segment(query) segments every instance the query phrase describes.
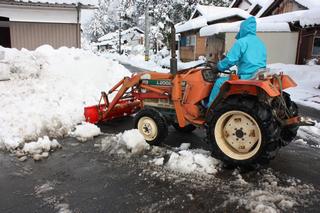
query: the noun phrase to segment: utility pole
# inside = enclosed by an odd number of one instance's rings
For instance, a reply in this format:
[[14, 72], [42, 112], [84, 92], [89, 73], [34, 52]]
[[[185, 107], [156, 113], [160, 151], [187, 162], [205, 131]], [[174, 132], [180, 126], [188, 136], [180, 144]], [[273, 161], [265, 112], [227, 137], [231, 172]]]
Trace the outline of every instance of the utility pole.
[[118, 49], [119, 53], [120, 56], [121, 52], [121, 26], [122, 28], [121, 24], [121, 20], [122, 22], [121, 17], [121, 10], [119, 13], [119, 51]]
[[170, 73], [172, 74], [176, 74], [178, 69], [177, 65], [176, 50], [176, 34], [174, 22], [172, 22], [171, 25], [171, 51], [170, 68]]
[[149, 8], [149, 1], [147, 1], [145, 7], [145, 61], [149, 61], [149, 54], [150, 44], [149, 35], [150, 25]]

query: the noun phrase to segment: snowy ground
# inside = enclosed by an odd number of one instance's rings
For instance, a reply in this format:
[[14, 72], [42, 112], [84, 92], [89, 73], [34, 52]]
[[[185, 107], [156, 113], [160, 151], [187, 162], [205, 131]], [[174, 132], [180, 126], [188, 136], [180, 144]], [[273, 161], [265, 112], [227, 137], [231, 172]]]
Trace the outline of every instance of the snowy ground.
[[310, 107], [320, 110], [320, 89], [317, 88], [320, 84], [320, 65], [302, 65], [280, 64], [272, 64], [268, 66], [273, 72], [279, 72], [281, 71], [293, 78], [296, 82], [298, 86], [294, 88], [291, 88], [287, 90], [291, 95], [291, 97], [296, 103]]
[[[144, 174], [153, 176], [163, 180], [168, 180], [176, 182], [189, 182], [193, 185], [199, 185], [196, 187], [214, 187], [218, 191], [227, 192], [227, 198], [223, 204], [217, 207], [219, 209], [224, 208], [228, 205], [236, 205], [237, 208], [244, 208], [252, 212], [267, 212], [294, 211], [295, 207], [306, 205], [311, 202], [308, 197], [317, 190], [312, 185], [303, 183], [298, 179], [291, 177], [281, 177], [281, 175], [271, 169], [263, 169], [256, 173], [252, 181], [250, 176], [247, 175], [243, 176], [239, 170], [235, 169], [230, 180], [222, 180], [218, 175], [223, 172], [222, 163], [218, 160], [212, 158], [209, 152], [201, 149], [189, 149], [190, 144], [184, 143], [179, 147], [175, 148], [155, 147], [151, 147], [142, 140], [138, 130], [130, 130], [116, 135], [108, 135], [100, 140], [95, 146], [100, 148], [101, 151], [112, 155], [121, 156], [125, 158], [133, 158], [139, 154], [140, 163], [144, 165]], [[139, 152], [133, 151], [135, 146], [138, 147]], [[190, 193], [190, 200], [194, 196]]]
[[48, 46], [42, 46], [33, 51], [0, 48], [0, 76], [2, 81], [0, 81], [0, 95], [1, 99], [0, 108], [0, 149], [12, 150], [18, 147], [22, 149], [25, 142], [36, 142], [41, 137], [45, 137], [46, 147], [52, 143], [49, 138], [59, 138], [68, 135], [75, 126], [84, 120], [83, 111], [83, 107], [90, 105], [97, 104], [101, 91], [109, 89], [112, 86], [124, 76], [130, 74], [124, 67], [117, 62], [96, 56], [92, 53], [77, 49], [62, 48], [55, 50]]

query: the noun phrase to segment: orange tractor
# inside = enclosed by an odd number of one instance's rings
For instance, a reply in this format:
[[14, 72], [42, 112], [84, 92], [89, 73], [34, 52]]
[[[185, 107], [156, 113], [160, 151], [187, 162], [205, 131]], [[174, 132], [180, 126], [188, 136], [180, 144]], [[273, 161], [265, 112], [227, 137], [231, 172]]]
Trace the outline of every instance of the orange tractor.
[[[311, 121], [299, 116], [297, 106], [283, 90], [291, 87], [295, 87], [296, 83], [288, 76], [281, 73], [277, 75], [261, 71], [253, 80], [241, 80], [234, 72], [229, 72], [230, 80], [224, 83], [218, 96], [209, 108], [204, 108], [202, 102], [208, 98], [215, 80], [221, 73], [212, 64], [208, 63], [197, 67], [181, 71], [175, 74], [152, 72], [143, 72], [134, 74], [130, 77], [126, 77], [114, 86], [107, 94], [103, 91], [98, 106], [85, 107], [85, 117], [88, 122], [95, 123], [106, 121], [125, 116], [135, 114], [134, 127], [138, 129], [148, 143], [154, 145], [158, 145], [168, 136], [168, 126], [172, 125], [177, 131], [186, 132], [191, 132], [198, 127], [206, 128], [206, 141], [212, 145], [212, 155], [228, 164], [239, 165], [245, 165], [262, 162], [267, 162], [274, 158], [279, 148], [288, 144], [295, 138], [299, 126], [306, 125], [315, 125]], [[115, 92], [117, 92], [110, 103], [107, 96]]]

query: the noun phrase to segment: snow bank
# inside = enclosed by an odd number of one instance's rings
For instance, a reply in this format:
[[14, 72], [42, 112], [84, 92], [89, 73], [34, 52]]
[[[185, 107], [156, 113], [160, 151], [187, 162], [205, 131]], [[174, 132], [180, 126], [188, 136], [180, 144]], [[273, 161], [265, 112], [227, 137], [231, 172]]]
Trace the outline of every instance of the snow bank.
[[70, 136], [74, 137], [83, 142], [89, 140], [90, 140], [94, 139], [92, 138], [101, 134], [100, 128], [93, 124], [85, 122], [82, 122], [82, 124], [78, 125], [74, 131], [70, 133]]
[[[25, 141], [34, 141], [43, 136], [48, 136], [52, 138], [62, 137], [68, 134], [74, 126], [84, 120], [83, 111], [84, 106], [97, 104], [101, 91], [111, 88], [114, 84], [126, 75], [131, 75], [124, 67], [117, 62], [111, 60], [107, 60], [103, 57], [99, 57], [90, 52], [77, 49], [71, 49], [63, 47], [56, 50], [49, 46], [45, 45], [40, 47], [34, 51], [0, 48], [0, 53], [4, 55], [1, 61], [6, 63], [9, 67], [10, 72], [8, 76], [11, 81], [0, 81], [0, 96], [1, 100], [0, 105], [0, 148], [12, 149], [16, 148]], [[0, 74], [4, 71], [0, 69]]]
[[278, 73], [282, 71], [289, 76], [295, 80], [298, 85], [297, 87], [285, 90], [290, 93], [293, 100], [299, 104], [315, 108], [320, 110], [320, 90], [316, 88], [320, 82], [319, 75], [320, 77], [320, 66], [318, 65], [311, 66], [305, 65], [278, 64], [272, 64], [268, 66], [272, 72]]

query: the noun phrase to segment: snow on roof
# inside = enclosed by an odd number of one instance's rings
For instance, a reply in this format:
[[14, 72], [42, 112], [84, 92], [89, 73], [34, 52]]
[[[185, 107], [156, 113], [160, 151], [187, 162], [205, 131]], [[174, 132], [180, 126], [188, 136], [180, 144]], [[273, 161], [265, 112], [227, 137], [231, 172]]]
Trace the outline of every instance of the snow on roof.
[[301, 26], [318, 25], [320, 24], [320, 7], [317, 8], [308, 10], [303, 10], [286, 13], [261, 18], [261, 20], [265, 21], [266, 22], [274, 22], [272, 23], [284, 22], [291, 23], [295, 22], [299, 22]]
[[82, 9], [94, 9], [97, 2], [95, 1], [97, 0], [0, 0], [0, 3], [3, 4], [16, 5], [39, 6], [58, 7], [76, 7], [79, 5], [80, 5]]
[[[238, 32], [240, 28], [241, 21], [237, 21], [239, 22], [225, 23], [220, 23], [207, 26], [200, 29], [200, 36], [210, 36], [221, 33], [228, 32]], [[275, 23], [262, 21], [258, 19], [257, 20], [257, 32], [290, 32], [290, 28], [288, 23], [284, 22]]]
[[266, 0], [262, 6], [261, 4], [262, 7], [258, 13], [257, 12], [256, 16], [259, 17], [273, 4], [275, 0]]
[[308, 8], [311, 9], [316, 7], [320, 7], [320, 0], [295, 0], [295, 1], [303, 6]]
[[196, 7], [196, 10], [199, 11], [200, 14], [207, 19], [207, 22], [209, 22], [213, 21], [230, 17], [234, 16], [238, 16], [244, 18], [244, 19], [250, 16], [249, 15], [246, 11], [245, 11], [239, 8], [218, 7], [214, 6], [206, 6], [198, 4]]
[[19, 2], [23, 2], [30, 3], [28, 2], [35, 3], [43, 3], [60, 4], [76, 4], [80, 3], [82, 4], [91, 5], [95, 4], [95, 1], [93, 0], [15, 0], [13, 1]]
[[179, 33], [195, 29], [198, 29], [202, 27], [207, 25], [207, 20], [203, 16], [199, 16], [199, 17], [192, 19], [182, 24], [181, 23], [176, 25], [175, 24], [176, 32]]
[[[117, 29], [117, 31], [109, 33], [99, 38], [98, 41], [102, 42], [103, 41], [109, 41], [114, 39], [118, 37], [119, 36], [119, 32]], [[140, 28], [136, 27], [131, 27], [133, 28], [130, 28], [121, 32], [121, 35], [124, 36], [128, 34], [133, 33], [135, 31], [141, 34], [144, 34], [144, 30], [143, 32]]]
[[202, 27], [207, 26], [207, 23], [210, 22], [230, 17], [234, 16], [238, 16], [244, 19], [248, 18], [250, 15], [245, 11], [241, 9], [237, 8], [220, 7], [212, 6], [204, 6], [199, 4], [195, 7], [197, 12], [198, 10], [201, 15], [201, 16], [191, 19], [188, 21], [184, 23], [180, 23], [175, 26], [176, 28], [177, 33], [183, 32], [191, 30], [198, 29]]

